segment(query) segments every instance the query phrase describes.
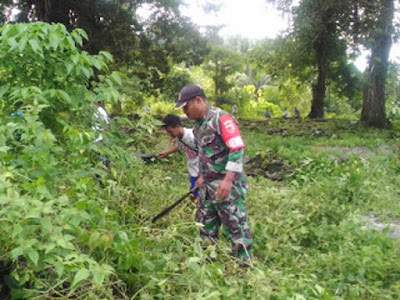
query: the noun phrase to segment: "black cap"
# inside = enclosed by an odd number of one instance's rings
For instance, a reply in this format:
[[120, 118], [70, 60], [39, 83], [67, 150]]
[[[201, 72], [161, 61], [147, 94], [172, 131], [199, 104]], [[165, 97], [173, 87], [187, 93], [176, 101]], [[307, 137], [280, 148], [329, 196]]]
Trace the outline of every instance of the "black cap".
[[183, 87], [179, 94], [178, 101], [175, 107], [175, 108], [179, 108], [183, 106], [190, 100], [196, 97], [196, 96], [200, 96], [204, 98], [205, 98], [205, 94], [203, 89], [196, 85], [188, 85], [184, 87]]

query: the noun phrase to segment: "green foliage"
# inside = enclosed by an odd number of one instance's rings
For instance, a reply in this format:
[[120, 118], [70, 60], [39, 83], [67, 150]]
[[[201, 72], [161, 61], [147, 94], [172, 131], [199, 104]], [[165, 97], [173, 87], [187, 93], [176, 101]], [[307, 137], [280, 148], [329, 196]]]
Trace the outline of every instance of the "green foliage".
[[[181, 15], [179, 8], [183, 1], [163, 1], [159, 0], [149, 1], [140, 0], [136, 1], [118, 1], [96, 0], [79, 1], [67, 0], [56, 0], [55, 4], [49, 5], [48, 0], [32, 0], [12, 1], [6, 0], [0, 4], [1, 13], [6, 6], [13, 14], [8, 13], [8, 21], [11, 22], [15, 19], [20, 22], [43, 21], [51, 23], [62, 23], [70, 31], [77, 28], [81, 28], [87, 32], [89, 39], [85, 41], [83, 48], [91, 54], [96, 54], [103, 49], [112, 53], [116, 61], [114, 68], [135, 66], [132, 71], [143, 80], [149, 81], [144, 85], [147, 93], [162, 87], [162, 77], [168, 73], [173, 63], [184, 63], [190, 65], [199, 65], [209, 51], [205, 40], [201, 35], [197, 27]], [[138, 14], [142, 7], [150, 13], [148, 17]]]
[[388, 74], [386, 96], [387, 94], [386, 109], [387, 113], [388, 111], [389, 118], [394, 119], [399, 119], [400, 115], [400, 86], [398, 78], [400, 74], [399, 71], [399, 64], [392, 63], [389, 67]]
[[203, 68], [199, 66], [197, 66], [191, 68], [191, 75], [194, 79], [195, 83], [200, 85], [206, 93], [207, 97], [213, 95], [215, 90], [214, 82], [213, 82], [212, 78], [207, 75], [207, 71]]
[[[242, 61], [242, 57], [240, 53], [227, 47], [223, 45], [219, 45], [217, 46], [213, 46], [209, 55], [204, 65], [205, 70], [213, 80], [214, 84], [214, 95], [216, 103], [224, 103], [223, 98], [218, 98], [222, 95], [227, 92], [232, 85], [229, 81], [228, 76], [235, 74], [239, 70], [241, 66]], [[207, 96], [211, 99], [211, 95]]]
[[[110, 246], [110, 234], [104, 234], [103, 230], [109, 226], [107, 202], [108, 196], [99, 189], [96, 179], [112, 186], [116, 183], [117, 171], [122, 165], [132, 164], [132, 158], [119, 146], [127, 144], [121, 137], [117, 127], [130, 122], [124, 119], [116, 120], [109, 128], [113, 134], [103, 133], [109, 140], [110, 146], [92, 143], [98, 134], [90, 130], [94, 109], [93, 100], [105, 100], [112, 102], [119, 100], [119, 94], [113, 87], [121, 83], [121, 76], [116, 72], [109, 74], [107, 63], [113, 59], [109, 53], [103, 51], [94, 57], [78, 49], [86, 35], [84, 31], [77, 29], [69, 34], [62, 24], [31, 23], [25, 24], [5, 25], [0, 30], [0, 57], [2, 116], [0, 120], [0, 165], [1, 173], [0, 200], [2, 208], [0, 219], [0, 239], [3, 246], [0, 252], [1, 263], [10, 267], [9, 271], [14, 280], [11, 290], [12, 297], [17, 299], [39, 297], [64, 297], [93, 299], [102, 298], [112, 298], [112, 288], [123, 288], [117, 279], [112, 262], [95, 253]], [[114, 162], [115, 167], [108, 172], [102, 164], [99, 154]], [[99, 82], [91, 83], [92, 90], [87, 89], [94, 69], [104, 73], [99, 76]], [[22, 103], [21, 107], [14, 106], [15, 102]], [[99, 233], [98, 238], [88, 238]]]
[[139, 107], [142, 106], [148, 96], [147, 91], [150, 88], [151, 84], [149, 80], [142, 79], [136, 74], [137, 70], [134, 69], [144, 67], [136, 64], [130, 68], [124, 68], [120, 70], [127, 76], [123, 80], [123, 84], [117, 88], [121, 95], [123, 108], [127, 113], [132, 112]]
[[83, 41], [87, 36], [83, 30], [76, 29], [70, 35], [62, 24], [53, 25], [42, 23], [27, 24], [4, 25], [1, 29], [0, 48], [1, 92], [5, 109], [4, 113], [8, 114], [14, 111], [13, 103], [20, 101], [28, 108], [32, 106], [41, 107], [40, 119], [58, 135], [62, 134], [62, 127], [66, 123], [80, 119], [83, 114], [88, 113], [87, 107], [93, 100], [100, 101], [106, 99], [116, 102], [119, 98], [118, 93], [113, 89], [114, 85], [119, 83], [119, 77], [116, 73], [108, 77], [100, 76], [100, 82], [96, 83], [92, 93], [87, 88], [90, 79], [93, 75], [93, 69], [100, 71], [108, 71], [107, 63], [112, 60], [112, 56], [104, 51], [95, 56], [79, 51], [77, 47], [82, 45]]
[[163, 85], [161, 89], [161, 93], [163, 94], [163, 98], [167, 101], [176, 102], [178, 95], [179, 91], [186, 85], [190, 84], [194, 84], [194, 81], [189, 71], [186, 69], [175, 66], [165, 77], [163, 81]]

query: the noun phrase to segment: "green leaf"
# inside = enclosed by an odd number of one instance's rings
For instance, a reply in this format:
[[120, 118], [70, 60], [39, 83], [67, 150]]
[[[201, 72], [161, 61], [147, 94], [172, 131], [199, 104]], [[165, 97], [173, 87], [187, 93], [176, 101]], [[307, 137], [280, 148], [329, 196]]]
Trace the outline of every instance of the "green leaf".
[[6, 146], [0, 146], [0, 152], [7, 153], [7, 151], [11, 149], [10, 147]]
[[19, 45], [18, 48], [20, 52], [24, 52], [23, 51], [25, 48], [26, 44], [28, 41], [28, 36], [23, 36], [23, 38], [19, 41]]
[[40, 49], [38, 42], [34, 39], [30, 39], [32, 40], [29, 40], [29, 43], [35, 53], [37, 53]]
[[45, 253], [46, 254], [47, 254], [51, 251], [56, 247], [56, 244], [54, 243], [50, 243], [48, 244], [44, 247]]
[[15, 38], [13, 37], [12, 37], [8, 39], [7, 41], [8, 45], [12, 48], [9, 50], [13, 50], [18, 44]]
[[73, 280], [71, 287], [72, 290], [74, 290], [79, 287], [79, 286], [83, 280], [87, 279], [90, 275], [90, 271], [85, 268], [81, 268], [76, 274]]
[[93, 277], [95, 283], [99, 286], [101, 286], [104, 281], [105, 277], [105, 274], [99, 270], [96, 272], [94, 272]]
[[81, 46], [83, 45], [83, 41], [81, 36], [75, 32], [73, 32], [72, 35], [77, 44]]
[[71, 49], [75, 49], [76, 48], [74, 40], [70, 37], [72, 36], [67, 36], [66, 39], [69, 45], [70, 50]]
[[79, 63], [78, 62], [80, 61], [80, 55], [79, 54], [75, 54], [72, 58], [72, 60], [75, 65]]
[[71, 74], [72, 69], [74, 68], [74, 64], [70, 63], [68, 63], [66, 64], [67, 72], [68, 75]]
[[18, 247], [14, 249], [10, 252], [11, 256], [12, 261], [13, 260], [17, 260], [19, 256], [23, 255], [23, 249], [22, 247]]
[[99, 244], [100, 233], [99, 232], [95, 232], [93, 233], [92, 233], [89, 239], [89, 247], [92, 249], [96, 248]]
[[10, 30], [10, 29], [14, 29], [16, 27], [14, 27], [9, 24], [5, 24], [0, 30], [2, 36], [6, 36], [7, 34]]
[[58, 91], [60, 96], [65, 102], [69, 103], [73, 102], [72, 101], [70, 97], [65, 91], [61, 90]]
[[42, 226], [42, 233], [45, 235], [49, 234], [52, 230], [52, 224], [49, 218], [45, 217], [47, 218], [42, 218], [40, 221], [40, 222]]
[[59, 262], [54, 265], [56, 272], [59, 278], [60, 277], [61, 277], [64, 271], [64, 266], [62, 262]]
[[85, 76], [88, 80], [91, 76], [90, 72], [87, 68], [83, 67], [81, 69], [84, 76]]
[[0, 87], [0, 98], [1, 98], [9, 91], [9, 87], [5, 85], [4, 85]]
[[39, 255], [38, 251], [31, 249], [32, 250], [27, 250], [26, 253], [27, 255], [34, 264], [35, 265], [39, 264], [38, 263]]
[[112, 87], [113, 85], [112, 81], [108, 78], [106, 78], [105, 81], [108, 85]]
[[100, 51], [99, 54], [100, 55], [102, 55], [107, 61], [112, 62], [113, 60], [113, 56], [108, 52], [104, 51]]
[[50, 39], [50, 47], [51, 47], [55, 50], [57, 50], [59, 42], [59, 38], [57, 34], [52, 33], [50, 36], [49, 41]]
[[87, 40], [88, 40], [88, 36], [87, 33], [82, 29], [78, 28], [73, 31], [75, 31], [79, 34], [84, 38]]
[[111, 77], [116, 83], [120, 85], [122, 84], [122, 80], [120, 76], [114, 72], [110, 75]]
[[67, 241], [65, 239], [61, 238], [59, 238], [58, 240], [57, 238], [56, 244], [65, 249], [68, 249], [69, 248], [68, 245]]
[[100, 70], [102, 67], [101, 63], [98, 59], [94, 58], [92, 58], [91, 61], [92, 65], [97, 69]]

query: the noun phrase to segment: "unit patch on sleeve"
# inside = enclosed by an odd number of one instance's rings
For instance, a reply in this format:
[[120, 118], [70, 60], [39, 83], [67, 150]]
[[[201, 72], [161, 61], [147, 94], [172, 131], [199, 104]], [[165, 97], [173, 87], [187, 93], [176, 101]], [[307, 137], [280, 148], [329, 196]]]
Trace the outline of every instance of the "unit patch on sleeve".
[[230, 115], [224, 115], [220, 117], [222, 138], [226, 144], [230, 149], [231, 152], [245, 147], [244, 143], [241, 137], [239, 129], [237, 125]]

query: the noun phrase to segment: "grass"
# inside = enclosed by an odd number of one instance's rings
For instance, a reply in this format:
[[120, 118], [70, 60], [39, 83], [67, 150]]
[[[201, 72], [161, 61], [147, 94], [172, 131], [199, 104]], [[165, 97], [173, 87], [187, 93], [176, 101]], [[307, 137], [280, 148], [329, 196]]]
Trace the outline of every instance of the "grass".
[[[194, 206], [188, 201], [155, 224], [149, 224], [148, 219], [186, 192], [189, 184], [185, 169], [186, 162], [183, 154], [174, 154], [167, 159], [142, 166], [128, 175], [126, 179], [138, 183], [134, 186], [135, 202], [135, 215], [141, 215], [136, 233], [141, 243], [135, 246], [136, 271], [119, 270], [120, 276], [127, 284], [127, 294], [136, 299], [398, 299], [400, 292], [400, 277], [399, 242], [380, 233], [365, 229], [361, 216], [373, 212], [384, 218], [400, 216], [399, 190], [400, 182], [399, 176], [400, 166], [398, 149], [392, 148], [392, 153], [380, 153], [377, 145], [395, 145], [398, 132], [396, 126], [391, 130], [371, 130], [344, 120], [313, 122], [293, 120], [265, 122], [244, 121], [240, 125], [246, 145], [246, 154], [252, 156], [259, 151], [271, 151], [294, 167], [295, 173], [287, 176], [283, 182], [273, 182], [261, 176], [249, 177], [250, 189], [247, 199], [248, 213], [254, 238], [254, 265], [247, 270], [241, 270], [230, 256], [230, 244], [223, 235], [218, 245], [202, 252], [194, 218]], [[360, 157], [350, 152], [342, 162], [333, 159], [332, 155], [345, 155], [339, 151], [327, 151], [313, 147], [317, 145], [350, 147], [365, 146], [372, 150], [367, 157]], [[158, 151], [166, 147], [167, 137], [159, 135], [160, 143], [153, 146]], [[207, 256], [215, 257], [217, 262], [207, 263]], [[315, 129], [322, 131], [323, 135], [315, 134]], [[268, 134], [273, 130], [284, 134]]]

